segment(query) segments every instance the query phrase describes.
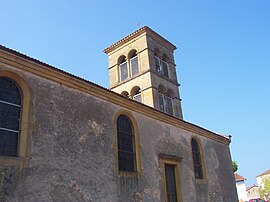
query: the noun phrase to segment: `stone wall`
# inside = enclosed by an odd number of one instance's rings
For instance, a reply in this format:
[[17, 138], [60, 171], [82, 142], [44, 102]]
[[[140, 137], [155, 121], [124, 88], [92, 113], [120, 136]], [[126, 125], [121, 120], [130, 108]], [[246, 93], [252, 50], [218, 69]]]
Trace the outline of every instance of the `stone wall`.
[[[28, 153], [24, 166], [16, 166], [0, 165], [0, 201], [21, 202], [51, 201], [58, 202], [91, 201], [95, 202], [102, 201], [164, 201], [164, 182], [161, 163], [159, 156], [163, 154], [181, 158], [179, 171], [180, 179], [180, 191], [182, 201], [195, 201], [232, 202], [237, 201], [236, 193], [231, 165], [229, 146], [212, 140], [138, 113], [130, 111], [138, 126], [139, 144], [142, 170], [140, 175], [131, 177], [118, 175], [116, 169], [116, 126], [114, 121], [116, 114], [125, 109], [113, 104], [108, 100], [103, 100], [88, 94], [22, 71], [19, 73], [28, 85], [31, 92], [29, 135], [28, 142]], [[203, 158], [206, 180], [195, 180], [194, 175], [191, 147], [190, 143], [192, 137], [197, 137], [202, 145]]]

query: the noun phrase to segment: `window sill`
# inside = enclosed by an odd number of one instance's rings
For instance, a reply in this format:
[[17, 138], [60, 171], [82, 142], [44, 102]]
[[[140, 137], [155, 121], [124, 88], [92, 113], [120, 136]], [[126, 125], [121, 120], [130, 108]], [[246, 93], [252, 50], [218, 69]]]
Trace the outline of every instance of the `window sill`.
[[8, 167], [15, 166], [19, 166], [19, 167], [23, 166], [25, 159], [20, 157], [6, 156], [0, 155], [0, 165], [3, 166]]
[[139, 172], [134, 172], [122, 171], [118, 171], [118, 175], [122, 177], [134, 177], [139, 176], [142, 174]]
[[208, 180], [206, 179], [195, 179], [195, 183], [200, 185], [205, 184], [209, 183], [208, 182]]

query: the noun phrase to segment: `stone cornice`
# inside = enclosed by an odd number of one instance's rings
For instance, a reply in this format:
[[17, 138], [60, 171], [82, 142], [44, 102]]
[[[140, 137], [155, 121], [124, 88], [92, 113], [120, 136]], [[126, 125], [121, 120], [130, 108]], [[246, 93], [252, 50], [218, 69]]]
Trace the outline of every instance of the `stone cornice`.
[[160, 35], [148, 27], [146, 26], [145, 26], [141, 28], [132, 33], [105, 49], [104, 50], [103, 52], [107, 54], [124, 44], [133, 39], [139, 36], [144, 33], [146, 33], [146, 35], [151, 37], [153, 39], [157, 41], [161, 44], [163, 45], [173, 52], [176, 48], [176, 46], [171, 43]]
[[96, 97], [107, 101], [127, 109], [144, 115], [160, 121], [167, 124], [173, 125], [177, 127], [191, 132], [199, 135], [227, 145], [231, 142], [229, 139], [221, 135], [215, 133], [196, 125], [177, 118], [164, 113], [153, 108], [138, 102], [129, 99], [117, 93], [111, 91], [107, 89], [96, 84], [56, 68], [40, 61], [27, 56], [20, 53], [4, 47], [0, 45], [0, 71], [5, 69], [5, 66], [9, 65], [13, 67], [35, 75], [67, 86], [68, 87], [81, 91]]

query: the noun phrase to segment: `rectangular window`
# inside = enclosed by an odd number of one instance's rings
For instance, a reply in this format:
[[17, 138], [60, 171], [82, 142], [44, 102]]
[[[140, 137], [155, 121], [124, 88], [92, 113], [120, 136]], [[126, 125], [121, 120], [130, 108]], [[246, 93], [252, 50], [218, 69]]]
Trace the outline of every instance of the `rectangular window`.
[[123, 81], [127, 79], [128, 77], [128, 67], [127, 62], [123, 62], [125, 63], [121, 63], [119, 66], [120, 72], [120, 81]]
[[177, 193], [176, 186], [175, 169], [175, 165], [167, 164], [165, 164], [165, 170], [166, 186], [167, 202], [177, 202]]
[[181, 197], [180, 183], [180, 178], [179, 173], [180, 163], [181, 157], [163, 155], [159, 157], [161, 158], [163, 172], [164, 184], [164, 188], [165, 194], [164, 192], [165, 200], [163, 201], [168, 202], [179, 202], [181, 201]]
[[131, 71], [131, 77], [132, 77], [138, 74], [139, 73], [138, 62], [138, 57], [136, 56], [130, 59], [130, 63], [131, 69], [130, 67]]

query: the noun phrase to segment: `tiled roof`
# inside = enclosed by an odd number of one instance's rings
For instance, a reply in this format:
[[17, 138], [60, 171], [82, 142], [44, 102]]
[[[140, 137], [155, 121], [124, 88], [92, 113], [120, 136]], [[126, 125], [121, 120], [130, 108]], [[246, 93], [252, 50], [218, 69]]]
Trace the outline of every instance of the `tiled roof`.
[[258, 186], [254, 184], [254, 185], [251, 186], [246, 188], [246, 191], [248, 191], [252, 188], [254, 187], [258, 187]]
[[237, 173], [234, 173], [234, 177], [236, 182], [241, 181], [243, 181], [247, 179]]
[[112, 50], [116, 48], [122, 44], [136, 37], [145, 32], [154, 34], [156, 36], [164, 41], [168, 44], [169, 44], [170, 47], [175, 50], [176, 48], [176, 46], [171, 43], [160, 35], [148, 27], [146, 26], [144, 26], [132, 33], [123, 38], [110, 46], [103, 51], [104, 53], [108, 53]]
[[270, 174], [270, 169], [268, 169], [268, 170], [256, 176], [257, 177], [268, 174]]

